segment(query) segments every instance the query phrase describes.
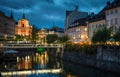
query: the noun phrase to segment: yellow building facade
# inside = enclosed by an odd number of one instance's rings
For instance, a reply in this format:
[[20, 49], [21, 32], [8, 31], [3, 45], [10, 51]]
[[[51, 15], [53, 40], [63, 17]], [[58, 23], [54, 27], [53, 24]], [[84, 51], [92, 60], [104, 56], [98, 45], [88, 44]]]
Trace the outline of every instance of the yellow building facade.
[[106, 26], [105, 21], [105, 19], [96, 21], [92, 22], [89, 22], [88, 27], [87, 25], [88, 29], [88, 34], [89, 40], [91, 40], [95, 32], [96, 32], [100, 29], [101, 29]]
[[24, 14], [22, 18], [23, 19], [18, 20], [18, 22], [16, 26], [15, 27], [15, 35], [27, 36], [32, 37], [32, 26], [30, 26], [27, 19], [26, 20]]

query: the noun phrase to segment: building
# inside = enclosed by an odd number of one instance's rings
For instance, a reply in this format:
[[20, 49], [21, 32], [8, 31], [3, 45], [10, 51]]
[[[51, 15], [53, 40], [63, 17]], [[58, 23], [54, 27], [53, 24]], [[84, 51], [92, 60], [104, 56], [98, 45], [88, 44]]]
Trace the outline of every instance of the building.
[[98, 31], [98, 30], [103, 28], [104, 27], [108, 27], [106, 28], [111, 29], [112, 27], [113, 33], [113, 34], [118, 31], [118, 30], [120, 27], [120, 0], [114, 0], [112, 3], [108, 2], [107, 3], [105, 7], [97, 14], [96, 15], [92, 13], [93, 14], [89, 15], [88, 19], [90, 19], [87, 21], [88, 33], [88, 37], [90, 41], [96, 31]]
[[38, 33], [38, 37], [37, 42], [43, 44], [47, 43], [46, 42], [46, 36], [48, 33], [47, 29], [42, 28], [38, 31], [37, 35]]
[[56, 27], [52, 27], [51, 29], [47, 29], [43, 28], [40, 29], [37, 34], [38, 34], [38, 38], [37, 42], [41, 42], [39, 43], [44, 44], [46, 43], [46, 36], [49, 34], [57, 34], [59, 38], [60, 37], [64, 36], [64, 29]]
[[107, 7], [106, 5], [107, 8], [105, 12], [106, 14], [106, 20], [107, 28], [112, 28], [113, 30], [113, 34], [117, 32], [120, 27], [120, 0], [114, 0], [112, 3], [108, 2], [107, 3]]
[[71, 40], [71, 42], [75, 43], [86, 42], [88, 38], [87, 35], [87, 23], [86, 25], [87, 18], [83, 18], [79, 19], [75, 21], [71, 24], [70, 23], [71, 27], [68, 28], [68, 35], [70, 36]]
[[13, 16], [13, 15], [12, 11], [10, 17], [6, 16], [3, 12], [0, 11], [0, 40], [13, 40], [15, 32], [14, 33], [15, 26], [15, 22]]
[[56, 34], [59, 36], [57, 37], [61, 37], [64, 36], [64, 29], [62, 28], [56, 27], [54, 26], [49, 30], [52, 31]]
[[91, 40], [95, 32], [96, 32], [100, 29], [101, 29], [106, 26], [105, 13], [105, 11], [106, 7], [102, 10], [96, 15], [93, 13], [90, 15], [89, 15], [87, 23], [88, 32], [88, 36], [89, 40]]
[[69, 24], [71, 24], [75, 21], [81, 18], [85, 18], [88, 14], [87, 12], [79, 12], [78, 10], [78, 6], [76, 6], [75, 10], [71, 11], [67, 10], [66, 13], [65, 26], [65, 31], [66, 35], [68, 32], [67, 31], [70, 26], [71, 28], [71, 25]]
[[15, 27], [15, 34], [18, 35], [25, 36], [32, 37], [32, 26], [30, 26], [28, 20], [26, 19], [24, 13], [22, 19], [18, 20], [18, 22]]

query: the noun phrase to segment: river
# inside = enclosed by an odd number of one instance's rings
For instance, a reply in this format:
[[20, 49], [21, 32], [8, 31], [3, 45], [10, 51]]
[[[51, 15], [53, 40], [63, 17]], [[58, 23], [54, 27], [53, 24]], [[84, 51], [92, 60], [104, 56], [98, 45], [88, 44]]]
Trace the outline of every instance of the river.
[[33, 73], [18, 74], [6, 75], [2, 75], [2, 77], [120, 77], [120, 75], [106, 71], [90, 67], [82, 65], [80, 65], [60, 60], [48, 54], [47, 51], [41, 54], [39, 53], [34, 53], [36, 54], [29, 56], [31, 55], [19, 57], [17, 56], [15, 60], [10, 60], [10, 62], [8, 57], [7, 62], [6, 61], [2, 61], [0, 64], [1, 74], [3, 71], [3, 73], [7, 72], [20, 71], [25, 71], [23, 72], [27, 71], [40, 70], [38, 71], [43, 70], [52, 70], [61, 69], [62, 71], [55, 73], [39, 73], [36, 71]]

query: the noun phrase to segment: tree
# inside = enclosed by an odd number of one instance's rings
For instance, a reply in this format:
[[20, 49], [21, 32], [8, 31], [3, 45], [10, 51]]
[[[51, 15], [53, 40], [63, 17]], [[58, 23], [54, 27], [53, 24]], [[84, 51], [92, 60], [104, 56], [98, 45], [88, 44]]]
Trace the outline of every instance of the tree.
[[56, 34], [48, 34], [46, 38], [48, 44], [53, 43], [58, 40], [58, 35]]
[[116, 41], [120, 41], [120, 28], [115, 34], [113, 37], [114, 40]]
[[36, 40], [38, 36], [37, 31], [38, 33], [38, 28], [34, 25], [33, 24], [32, 31], [32, 40], [35, 41], [36, 41]]
[[95, 33], [92, 38], [92, 42], [95, 43], [99, 42], [102, 43], [106, 43], [106, 41], [110, 39], [110, 37], [111, 31], [109, 30], [105, 27], [104, 28], [99, 30], [96, 32]]
[[14, 39], [18, 41], [23, 41], [24, 39], [24, 37], [20, 35], [15, 35], [16, 38]]
[[70, 39], [71, 38], [67, 35], [63, 35], [65, 36], [59, 37], [59, 42], [61, 43], [65, 43], [69, 41]]

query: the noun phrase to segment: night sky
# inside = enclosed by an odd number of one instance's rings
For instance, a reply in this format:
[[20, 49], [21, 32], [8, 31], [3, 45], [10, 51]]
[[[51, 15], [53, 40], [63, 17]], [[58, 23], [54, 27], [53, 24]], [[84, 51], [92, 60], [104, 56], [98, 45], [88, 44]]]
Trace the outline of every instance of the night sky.
[[65, 15], [66, 10], [74, 10], [76, 5], [80, 6], [79, 7], [79, 11], [88, 12], [93, 12], [97, 13], [105, 6], [107, 1], [111, 1], [111, 2], [114, 0], [0, 0], [0, 10], [3, 12], [8, 16], [10, 16], [11, 11], [13, 12], [15, 20], [17, 21], [17, 20], [22, 18], [22, 14], [25, 13], [26, 19], [28, 19], [30, 24], [32, 25], [36, 25], [39, 28], [43, 27], [46, 28], [46, 27], [49, 28], [53, 26], [53, 24], [56, 26], [62, 27], [63, 29], [64, 25]]

